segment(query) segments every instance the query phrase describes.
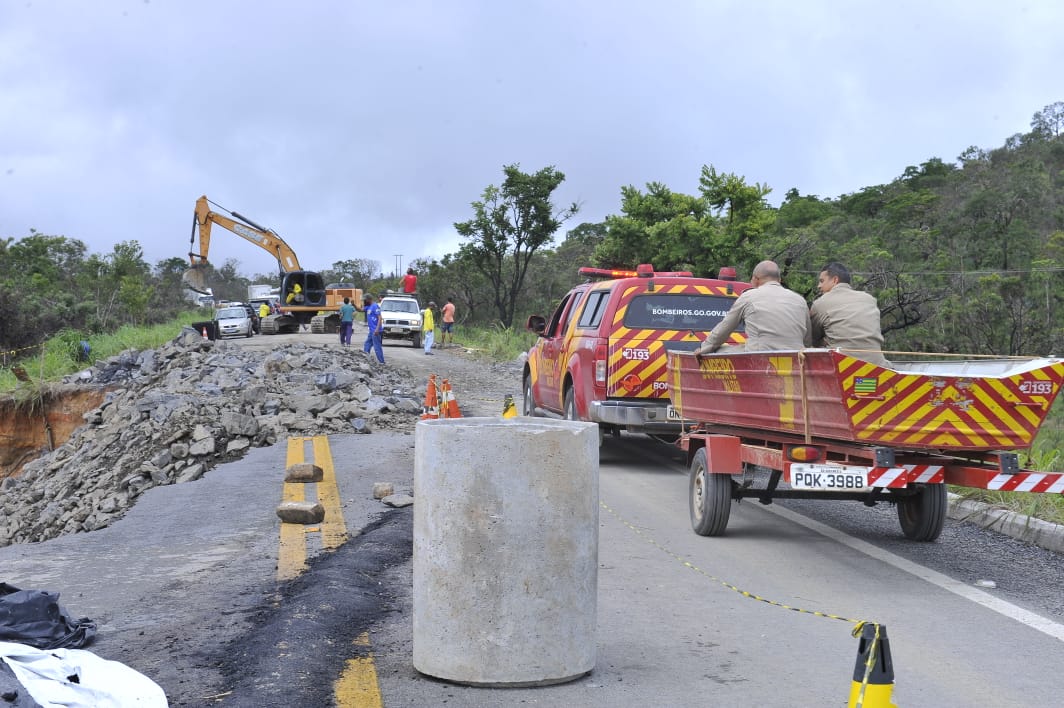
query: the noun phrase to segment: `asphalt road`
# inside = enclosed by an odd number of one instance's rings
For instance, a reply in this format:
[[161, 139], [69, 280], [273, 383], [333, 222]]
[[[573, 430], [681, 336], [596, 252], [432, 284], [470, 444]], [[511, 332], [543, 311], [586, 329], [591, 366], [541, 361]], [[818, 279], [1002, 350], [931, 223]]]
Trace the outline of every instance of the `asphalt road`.
[[[253, 449], [244, 459], [217, 467], [198, 482], [152, 489], [118, 522], [104, 530], [0, 550], [0, 579], [20, 587], [58, 591], [67, 610], [100, 623], [94, 653], [129, 665], [160, 683], [174, 706], [691, 706], [844, 706], [858, 653], [850, 620], [869, 620], [887, 626], [896, 678], [894, 701], [903, 706], [1055, 705], [1064, 627], [1064, 557], [952, 520], [937, 544], [905, 542], [889, 506], [867, 509], [858, 503], [791, 502], [764, 507], [748, 500], [734, 508], [727, 536], [700, 538], [689, 529], [686, 472], [670, 450], [637, 437], [608, 441], [600, 462], [599, 577], [595, 669], [585, 678], [548, 688], [471, 688], [424, 677], [411, 667], [411, 509], [390, 510], [371, 498], [372, 483], [389, 480], [400, 490], [413, 487], [413, 434], [377, 432], [369, 435], [332, 436], [328, 440], [349, 540], [333, 552], [324, 551], [320, 527], [306, 529], [307, 570], [295, 579], [279, 579], [279, 522], [274, 511], [282, 496], [286, 446]], [[445, 359], [388, 346], [387, 358], [446, 367]], [[354, 668], [365, 682], [342, 693], [336, 681]], [[270, 337], [247, 340], [268, 347]], [[549, 642], [550, 626], [538, 632]]]

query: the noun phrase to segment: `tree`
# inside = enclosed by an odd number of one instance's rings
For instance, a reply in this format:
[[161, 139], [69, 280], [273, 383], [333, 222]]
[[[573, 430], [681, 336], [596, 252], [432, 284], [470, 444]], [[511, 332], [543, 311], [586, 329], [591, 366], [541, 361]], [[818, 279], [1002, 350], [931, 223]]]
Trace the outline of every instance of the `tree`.
[[1035, 113], [1031, 121], [1032, 132], [1043, 138], [1049, 139], [1057, 137], [1064, 133], [1064, 102], [1056, 102], [1047, 106], [1040, 111]]
[[484, 191], [481, 200], [473, 202], [474, 217], [468, 221], [454, 223], [457, 233], [469, 240], [460, 247], [459, 257], [467, 260], [490, 284], [494, 308], [504, 327], [512, 326], [516, 306], [531, 259], [539, 249], [551, 243], [554, 234], [564, 222], [576, 214], [579, 208], [576, 203], [557, 211], [550, 198], [566, 176], [551, 166], [530, 174], [521, 172], [518, 164], [503, 167], [505, 178], [500, 188], [490, 184]]
[[330, 282], [347, 282], [365, 288], [369, 283], [380, 275], [381, 265], [379, 261], [363, 258], [358, 258], [334, 262], [330, 270], [323, 272], [323, 277]]

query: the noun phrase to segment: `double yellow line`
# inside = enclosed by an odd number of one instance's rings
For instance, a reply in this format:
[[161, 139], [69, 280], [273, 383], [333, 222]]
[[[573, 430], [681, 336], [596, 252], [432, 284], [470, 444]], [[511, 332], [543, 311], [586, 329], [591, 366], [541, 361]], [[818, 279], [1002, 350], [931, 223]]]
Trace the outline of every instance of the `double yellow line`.
[[[289, 502], [305, 501], [307, 487], [315, 488], [317, 500], [325, 509], [325, 516], [320, 526], [313, 527], [281, 522], [280, 529], [277, 580], [282, 581], [294, 578], [306, 570], [308, 534], [318, 532], [323, 549], [330, 550], [341, 546], [347, 539], [346, 525], [342, 513], [334, 466], [327, 436], [289, 438], [286, 459], [286, 470], [291, 466], [305, 461], [305, 447], [308, 440], [312, 443], [313, 463], [322, 469], [324, 479], [315, 485], [285, 482], [283, 486], [282, 501]], [[382, 708], [383, 703], [380, 692], [368, 635], [364, 632], [352, 641], [361, 656], [347, 660], [343, 672], [333, 685], [335, 704], [339, 708]]]

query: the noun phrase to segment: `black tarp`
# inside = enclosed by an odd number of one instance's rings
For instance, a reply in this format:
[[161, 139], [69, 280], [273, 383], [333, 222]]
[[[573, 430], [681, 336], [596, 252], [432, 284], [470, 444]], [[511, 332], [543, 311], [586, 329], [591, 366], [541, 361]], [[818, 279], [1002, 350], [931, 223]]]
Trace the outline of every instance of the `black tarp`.
[[96, 633], [96, 623], [87, 618], [74, 619], [58, 602], [59, 594], [38, 590], [22, 590], [0, 581], [0, 641], [14, 642], [45, 650], [60, 648], [79, 648], [89, 645]]

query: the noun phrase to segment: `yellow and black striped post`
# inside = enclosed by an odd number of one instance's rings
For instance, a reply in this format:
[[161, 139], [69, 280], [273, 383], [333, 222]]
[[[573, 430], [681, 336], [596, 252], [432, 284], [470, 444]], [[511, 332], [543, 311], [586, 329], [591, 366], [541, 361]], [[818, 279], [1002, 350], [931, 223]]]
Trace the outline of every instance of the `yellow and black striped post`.
[[860, 622], [852, 632], [855, 637], [860, 636], [858, 651], [848, 705], [848, 708], [897, 708], [891, 699], [894, 683], [894, 673], [885, 626], [867, 622]]

